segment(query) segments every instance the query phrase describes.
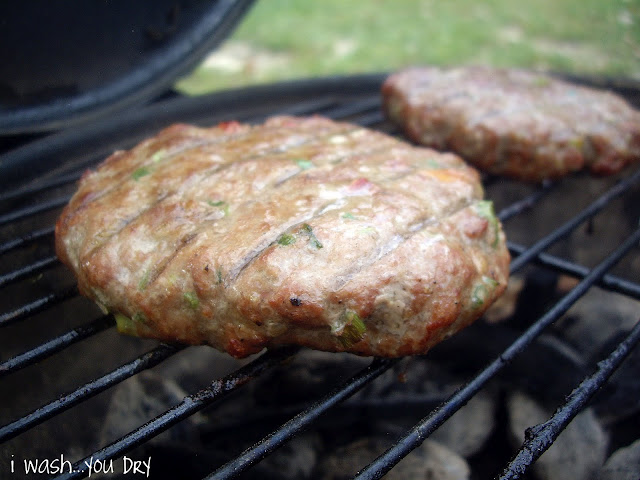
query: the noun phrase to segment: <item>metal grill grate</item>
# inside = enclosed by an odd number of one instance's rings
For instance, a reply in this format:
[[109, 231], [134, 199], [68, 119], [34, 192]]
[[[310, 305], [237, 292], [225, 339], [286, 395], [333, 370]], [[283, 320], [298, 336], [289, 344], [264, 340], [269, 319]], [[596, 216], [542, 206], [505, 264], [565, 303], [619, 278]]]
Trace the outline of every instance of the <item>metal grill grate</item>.
[[[86, 167], [94, 165], [114, 149], [128, 147], [175, 120], [208, 125], [228, 119], [256, 122], [275, 114], [318, 114], [396, 133], [380, 114], [378, 90], [384, 75], [368, 75], [288, 83], [223, 93], [197, 99], [174, 99], [92, 125], [37, 140], [6, 154], [0, 162], [5, 191], [0, 195], [0, 253], [4, 267], [0, 272], [0, 296], [3, 306], [0, 319], [4, 344], [0, 369], [0, 391], [8, 392], [7, 376], [31, 375], [62, 351], [72, 351], [74, 346], [113, 328], [113, 318], [100, 316], [49, 336], [34, 346], [21, 338], [24, 331], [30, 331], [30, 323], [57, 322], [56, 306], [85, 301], [77, 297], [77, 290], [53, 254], [53, 220], [72, 193], [74, 184]], [[594, 286], [635, 299], [640, 299], [640, 284], [614, 272], [617, 263], [639, 247], [640, 228], [625, 230], [623, 239], [592, 267], [581, 265], [564, 255], [548, 253], [584, 225], [588, 226], [599, 213], [620, 207], [620, 202], [633, 209], [633, 195], [640, 183], [640, 170], [635, 170], [612, 185], [602, 181], [586, 206], [567, 213], [564, 223], [550, 226], [547, 233], [528, 247], [511, 240], [512, 273], [533, 266], [577, 278], [580, 282], [525, 330], [504, 352], [470, 378], [467, 384], [430, 412], [372, 464], [362, 467], [356, 478], [364, 479], [380, 478], [439, 427], [574, 304]], [[61, 475], [60, 479], [82, 478], [88, 475], [84, 459], [115, 459], [213, 403], [297, 353], [298, 348], [285, 348], [263, 353], [260, 357], [184, 398], [178, 405], [96, 452], [83, 452], [86, 457], [73, 464], [74, 472]], [[0, 429], [0, 448], [11, 448], [11, 440], [124, 380], [171, 357], [184, 347], [160, 344], [111, 370], [81, 383], [66, 394], [52, 394], [45, 390], [33, 401], [40, 406], [8, 420]], [[529, 430], [524, 444], [499, 478], [519, 478], [586, 404], [640, 340], [640, 322], [627, 338], [582, 381], [548, 421]], [[287, 421], [249, 449], [205, 478], [209, 479], [235, 478], [317, 420], [320, 416], [396, 364], [396, 360], [374, 359], [368, 366]], [[562, 195], [568, 181], [561, 181], [518, 190], [517, 197], [502, 205], [499, 215], [509, 236], [510, 223], [527, 214], [542, 216], [551, 205], [544, 202], [551, 194]], [[486, 181], [489, 199], [495, 190], [514, 183], [489, 177]], [[87, 365], [88, 370], [99, 372], [93, 365]], [[42, 279], [52, 278], [43, 288]], [[27, 184], [19, 180], [33, 177]]]

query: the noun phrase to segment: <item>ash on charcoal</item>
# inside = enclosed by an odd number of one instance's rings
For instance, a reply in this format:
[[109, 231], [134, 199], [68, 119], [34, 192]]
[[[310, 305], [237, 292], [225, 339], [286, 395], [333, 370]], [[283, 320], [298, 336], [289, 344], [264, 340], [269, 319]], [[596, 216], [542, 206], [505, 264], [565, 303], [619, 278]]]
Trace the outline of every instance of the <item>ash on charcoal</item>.
[[[326, 478], [337, 478], [346, 471], [344, 466], [331, 474], [329, 466], [345, 461], [352, 462], [353, 472], [370, 462], [385, 449], [378, 440], [372, 443], [372, 439], [384, 439], [388, 448], [390, 438], [395, 438], [454, 392], [461, 385], [461, 378], [424, 358], [405, 358], [353, 396], [329, 411], [305, 434], [293, 439], [252, 469], [247, 478], [323, 479], [315, 468], [316, 462]], [[237, 451], [240, 444], [248, 446], [304, 408], [371, 363], [371, 359], [303, 350], [283, 368], [269, 372], [247, 385], [242, 394], [227, 402], [223, 402], [207, 413], [208, 423], [204, 428], [203, 440], [209, 449], [218, 450], [230, 445]], [[469, 467], [460, 454], [471, 454], [480, 449], [493, 429], [495, 402], [493, 393], [482, 392], [443, 426], [440, 438], [456, 446], [456, 450], [436, 442], [429, 442], [423, 451], [392, 470], [402, 472], [398, 478], [468, 478]], [[423, 464], [425, 460], [414, 460], [427, 454], [435, 460], [421, 474], [440, 476], [417, 476], [417, 464]], [[358, 454], [347, 453], [359, 445], [367, 446]], [[452, 469], [454, 476], [444, 476], [443, 470]], [[372, 458], [364, 459], [365, 450]], [[239, 452], [228, 452], [230, 457]], [[337, 458], [344, 454], [346, 459]]]
[[443, 444], [463, 457], [468, 458], [481, 450], [492, 433], [495, 426], [496, 416], [496, 396], [491, 392], [481, 391], [432, 434], [430, 438]]
[[[102, 444], [107, 444], [117, 438], [137, 428], [156, 416], [181, 402], [187, 393], [183, 390], [171, 379], [161, 376], [153, 371], [144, 371], [122, 383], [116, 388], [109, 404], [100, 436]], [[154, 438], [149, 442], [184, 442], [192, 444], [198, 442], [197, 426], [203, 422], [202, 417], [196, 414], [181, 422], [174, 427]]]
[[[613, 373], [608, 382], [594, 398], [594, 407], [603, 423], [610, 427], [617, 423], [621, 428], [625, 427], [631, 417], [640, 414], [640, 380], [638, 376], [640, 369], [640, 348], [636, 347], [629, 355], [618, 369]], [[599, 353], [599, 358], [605, 358], [620, 343], [627, 337], [628, 332], [621, 332], [612, 337], [608, 343], [604, 345]]]
[[[566, 316], [557, 323], [556, 334], [582, 354], [590, 365], [607, 357], [628, 334], [638, 320], [640, 313], [640, 302], [631, 298], [592, 287], [589, 293], [571, 308]], [[640, 366], [640, 350], [635, 348], [594, 399], [594, 407], [599, 417], [607, 426], [624, 420], [640, 411], [640, 384], [637, 373]]]
[[638, 480], [640, 477], [640, 440], [638, 440], [626, 447], [618, 449], [607, 461], [597, 476], [597, 480]]
[[[225, 436], [234, 437], [240, 433], [247, 438], [252, 437], [257, 439], [307, 407], [309, 403], [328, 393], [332, 389], [370, 363], [371, 359], [345, 354], [334, 354], [309, 350], [303, 350], [292, 359], [281, 366], [270, 370], [231, 395], [229, 399], [203, 411], [208, 420], [203, 433], [204, 441], [214, 441]], [[341, 406], [330, 410], [323, 418], [322, 426], [327, 429], [344, 427], [348, 424], [358, 421], [360, 414], [346, 415]]]
[[410, 417], [415, 419], [415, 415], [424, 411], [425, 406], [436, 405], [452, 394], [459, 385], [460, 380], [458, 376], [453, 375], [446, 369], [433, 362], [428, 361], [425, 357], [410, 357], [404, 359], [354, 395], [345, 403], [350, 404], [365, 405], [384, 414], [389, 418]]
[[[470, 480], [470, 468], [464, 459], [451, 450], [431, 440], [427, 440], [402, 460], [389, 472], [384, 476], [385, 480], [428, 479], [435, 480]], [[345, 480], [352, 477], [361, 468], [371, 462], [386, 450], [389, 446], [388, 440], [376, 438], [365, 438], [337, 449], [320, 463], [318, 470], [313, 477], [320, 480]]]
[[[434, 432], [429, 438], [445, 446], [463, 457], [467, 458], [479, 452], [485, 445], [495, 426], [496, 396], [494, 392], [481, 391]], [[419, 412], [417, 408], [411, 410], [406, 416], [396, 415], [390, 418], [382, 416], [373, 421], [377, 432], [398, 436], [403, 434], [416, 423], [417, 419], [425, 415], [428, 409], [426, 404], [422, 404]]]
[[565, 316], [556, 323], [554, 330], [569, 343], [586, 356], [587, 360], [600, 360], [597, 356], [602, 348], [618, 333], [631, 330], [640, 315], [640, 302], [631, 298], [594, 287], [584, 297], [571, 308]]
[[155, 368], [160, 376], [173, 379], [185, 391], [191, 393], [195, 392], [210, 384], [213, 380], [221, 378], [250, 361], [250, 359], [238, 360], [226, 354], [220, 352], [208, 346], [191, 346], [175, 355]]
[[[563, 341], [551, 335], [543, 334], [538, 337], [527, 349], [513, 359], [499, 374], [499, 381], [507, 388], [524, 390], [547, 405], [557, 405], [588, 372], [582, 356]], [[510, 322], [489, 325], [484, 322], [477, 322], [433, 349], [428, 356], [430, 360], [438, 363], [440, 367], [460, 375], [464, 378], [469, 378], [477, 373], [479, 368], [495, 360], [520, 336], [522, 332], [512, 328]], [[479, 338], [490, 339], [479, 343]]]
[[247, 477], [262, 480], [295, 480], [315, 478], [312, 474], [317, 464], [319, 453], [323, 448], [321, 436], [312, 432], [300, 435], [285, 444], [254, 467]]
[[[406, 359], [349, 399], [344, 404], [370, 408], [371, 414], [371, 428], [377, 433], [398, 436], [405, 432], [430, 410], [449, 398], [461, 385], [461, 378], [425, 358]], [[433, 433], [430, 438], [437, 441], [462, 456], [469, 457], [480, 450], [493, 431], [495, 421], [496, 397], [494, 389], [488, 389], [480, 392]]]
[[[546, 452], [533, 464], [532, 469], [540, 480], [587, 480], [593, 478], [605, 462], [608, 443], [608, 437], [591, 409], [587, 409], [577, 415]], [[524, 440], [524, 433], [527, 428], [545, 421], [551, 416], [552, 412], [546, 411], [531, 398], [521, 392], [514, 392], [507, 400], [507, 406], [509, 414], [511, 439], [515, 448], [519, 449]]]

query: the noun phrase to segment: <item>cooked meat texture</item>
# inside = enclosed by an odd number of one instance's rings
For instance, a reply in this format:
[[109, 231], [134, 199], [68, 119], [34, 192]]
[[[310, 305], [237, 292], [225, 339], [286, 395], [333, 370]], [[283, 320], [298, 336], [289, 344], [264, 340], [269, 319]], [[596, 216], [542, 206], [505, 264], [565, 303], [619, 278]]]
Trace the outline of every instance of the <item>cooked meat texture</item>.
[[537, 73], [515, 70], [473, 66], [459, 68], [415, 67], [393, 74], [385, 82], [382, 89], [384, 108], [389, 118], [403, 127], [408, 137], [426, 146], [455, 152], [482, 170], [495, 174], [531, 181], [555, 178], [586, 168], [596, 174], [613, 174], [640, 157], [640, 113], [615, 94], [572, 84]]
[[275, 117], [258, 126], [229, 123], [206, 129], [183, 125], [173, 125], [128, 151], [117, 152], [82, 178], [78, 189], [56, 224], [57, 255], [76, 273], [80, 291], [116, 316], [119, 329], [124, 333], [192, 344], [208, 344], [239, 358], [277, 345], [297, 344], [327, 351], [347, 351], [362, 355], [393, 356], [419, 354], [479, 317], [506, 287], [509, 258], [504, 236], [490, 202], [485, 201], [477, 172], [455, 155], [413, 146], [385, 134], [319, 117]]

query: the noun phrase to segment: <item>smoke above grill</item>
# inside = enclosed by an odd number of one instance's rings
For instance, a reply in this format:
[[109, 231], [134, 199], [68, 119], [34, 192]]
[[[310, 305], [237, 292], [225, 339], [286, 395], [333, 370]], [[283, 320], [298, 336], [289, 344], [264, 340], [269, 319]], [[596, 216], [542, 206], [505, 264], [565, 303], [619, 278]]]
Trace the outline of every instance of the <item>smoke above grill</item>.
[[[530, 185], [488, 177], [483, 181], [505, 227], [513, 257], [511, 285], [503, 300], [481, 321], [435, 348], [427, 356], [397, 360], [370, 359], [289, 348], [270, 351], [241, 362], [204, 347], [187, 348], [119, 336], [111, 319], [77, 294], [72, 276], [54, 258], [52, 224], [83, 171], [117, 148], [126, 148], [174, 120], [207, 125], [229, 119], [256, 122], [275, 114], [320, 114], [397, 134], [380, 114], [378, 90], [384, 75], [366, 75], [270, 85], [192, 99], [173, 99], [77, 129], [34, 140], [3, 155], [0, 201], [0, 389], [0, 478], [26, 478], [24, 460], [49, 460], [49, 465], [72, 465], [73, 472], [51, 472], [41, 478], [81, 478], [113, 464], [114, 477], [131, 478], [134, 461], [141, 469], [151, 457], [150, 478], [381, 478], [510, 478], [637, 478], [640, 422], [639, 383], [637, 378], [640, 305], [640, 265], [638, 261], [640, 174], [636, 167], [608, 180], [579, 175], [554, 183]], [[632, 100], [640, 95], [637, 89], [622, 91]]]

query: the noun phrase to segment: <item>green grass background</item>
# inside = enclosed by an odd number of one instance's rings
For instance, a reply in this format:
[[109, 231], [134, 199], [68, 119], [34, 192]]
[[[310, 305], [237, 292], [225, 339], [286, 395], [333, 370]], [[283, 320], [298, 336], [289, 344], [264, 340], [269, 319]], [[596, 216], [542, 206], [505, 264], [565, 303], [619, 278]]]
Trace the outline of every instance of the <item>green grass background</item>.
[[575, 73], [621, 76], [640, 79], [640, 0], [397, 0], [259, 0], [227, 41], [217, 50], [216, 55], [234, 63], [231, 67], [222, 65], [213, 57], [205, 61], [191, 74], [178, 82], [177, 89], [187, 94], [198, 94], [226, 88], [297, 78], [394, 70], [412, 64], [458, 65], [470, 63], [521, 67]]

